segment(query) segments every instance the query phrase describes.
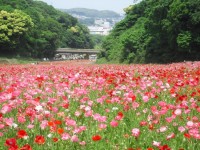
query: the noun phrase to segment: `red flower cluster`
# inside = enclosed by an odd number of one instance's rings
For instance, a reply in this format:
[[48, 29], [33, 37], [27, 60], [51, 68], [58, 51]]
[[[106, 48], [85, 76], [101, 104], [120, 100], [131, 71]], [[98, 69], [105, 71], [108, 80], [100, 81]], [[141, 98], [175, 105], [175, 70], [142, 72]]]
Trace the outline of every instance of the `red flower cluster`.
[[5, 145], [9, 147], [9, 150], [17, 150], [18, 148], [17, 143], [15, 138], [10, 138], [6, 140]]

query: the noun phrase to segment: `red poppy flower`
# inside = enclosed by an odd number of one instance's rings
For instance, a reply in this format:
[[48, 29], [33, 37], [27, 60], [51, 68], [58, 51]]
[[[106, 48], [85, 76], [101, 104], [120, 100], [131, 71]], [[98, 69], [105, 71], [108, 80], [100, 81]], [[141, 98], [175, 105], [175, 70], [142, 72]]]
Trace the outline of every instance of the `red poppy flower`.
[[3, 116], [2, 112], [1, 114], [0, 112], [0, 118], [4, 117]]
[[52, 138], [53, 142], [57, 142], [58, 140], [58, 138]]
[[93, 142], [94, 141], [98, 141], [102, 139], [100, 135], [96, 135], [92, 137]]
[[5, 145], [11, 147], [17, 147], [17, 143], [15, 138], [10, 138], [6, 140]]
[[147, 148], [147, 150], [155, 150], [152, 148]]
[[27, 136], [27, 134], [25, 130], [19, 130], [17, 134], [17, 135], [19, 138], [23, 138], [23, 137]]
[[191, 97], [194, 97], [197, 93], [196, 92], [192, 92]]
[[191, 136], [189, 135], [191, 134], [185, 133], [184, 132], [184, 137], [190, 139]]
[[141, 121], [140, 124], [140, 126], [146, 126], [147, 124], [147, 122], [145, 121]]
[[40, 82], [44, 81], [44, 77], [38, 77], [37, 76], [36, 81]]
[[159, 149], [160, 150], [171, 150], [170, 146], [169, 148], [168, 145], [162, 145], [164, 146], [160, 146]]
[[42, 98], [38, 97], [34, 99], [34, 101], [39, 102], [40, 102], [40, 99]]
[[22, 148], [19, 149], [21, 150], [32, 150], [31, 146], [29, 144], [25, 144]]
[[54, 122], [50, 121], [48, 122], [48, 126], [53, 126], [54, 124]]
[[136, 96], [134, 95], [132, 95], [131, 100], [132, 98], [132, 102], [136, 100]]
[[112, 103], [111, 100], [107, 99], [106, 102], [108, 104]]
[[150, 124], [149, 126], [149, 130], [153, 130], [154, 128], [153, 124]]
[[118, 112], [118, 116], [122, 118], [123, 118], [124, 114], [122, 112]]
[[54, 123], [57, 125], [61, 125], [63, 123], [59, 120], [55, 120]]
[[14, 90], [14, 88], [10, 87], [7, 91], [8, 93], [12, 93]]
[[68, 109], [69, 105], [69, 103], [65, 103], [67, 104], [63, 104], [63, 107], [67, 109]]
[[58, 134], [63, 134], [64, 133], [64, 129], [60, 128], [58, 128], [57, 131]]
[[35, 138], [35, 143], [40, 144], [44, 144], [45, 142], [45, 138], [43, 136], [39, 135], [38, 134]]

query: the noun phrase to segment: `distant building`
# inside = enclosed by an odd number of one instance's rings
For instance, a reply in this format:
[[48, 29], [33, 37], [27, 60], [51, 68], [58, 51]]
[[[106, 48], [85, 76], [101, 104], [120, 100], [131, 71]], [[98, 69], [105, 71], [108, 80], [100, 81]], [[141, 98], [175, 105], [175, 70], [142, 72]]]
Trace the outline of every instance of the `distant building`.
[[89, 60], [92, 61], [96, 61], [97, 57], [97, 55], [95, 54], [93, 55], [89, 55]]
[[71, 15], [79, 20], [83, 20], [90, 19], [94, 21], [91, 23], [89, 23], [85, 24], [85, 22], [83, 23], [87, 26], [90, 32], [90, 34], [107, 35], [108, 35], [117, 22], [118, 22], [124, 18], [124, 16], [119, 17], [115, 18], [111, 17], [112, 18], [107, 18], [103, 17], [105, 18], [93, 17], [89, 17], [82, 15], [74, 13], [70, 13]]
[[104, 20], [102, 19], [95, 19], [94, 24], [97, 25], [101, 26], [104, 22]]
[[104, 28], [110, 28], [110, 23], [108, 22], [104, 22], [103, 25]]
[[108, 28], [95, 26], [88, 26], [89, 31], [90, 29], [90, 34], [95, 34], [104, 35], [108, 35], [110, 31], [112, 28]]

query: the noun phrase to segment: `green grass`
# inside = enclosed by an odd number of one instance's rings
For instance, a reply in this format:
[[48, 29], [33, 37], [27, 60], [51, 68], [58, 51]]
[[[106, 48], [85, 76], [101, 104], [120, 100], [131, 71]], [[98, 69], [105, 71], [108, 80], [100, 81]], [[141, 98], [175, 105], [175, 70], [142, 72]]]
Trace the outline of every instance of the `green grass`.
[[96, 60], [96, 64], [121, 64], [117, 61], [115, 61], [111, 60], [113, 61], [109, 61], [104, 57]]
[[20, 57], [1, 57], [0, 55], [0, 64], [23, 64], [34, 63], [39, 61], [39, 59], [28, 58]]

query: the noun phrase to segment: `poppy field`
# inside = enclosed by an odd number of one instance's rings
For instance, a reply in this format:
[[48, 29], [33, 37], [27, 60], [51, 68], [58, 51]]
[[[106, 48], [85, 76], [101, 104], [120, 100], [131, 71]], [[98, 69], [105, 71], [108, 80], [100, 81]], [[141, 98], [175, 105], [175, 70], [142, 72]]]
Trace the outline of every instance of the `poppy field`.
[[0, 65], [0, 150], [86, 150], [200, 150], [200, 62], [192, 62], [178, 63], [163, 65], [152, 64], [142, 65], [102, 65], [88, 64], [85, 62], [72, 62], [57, 62], [34, 65]]

